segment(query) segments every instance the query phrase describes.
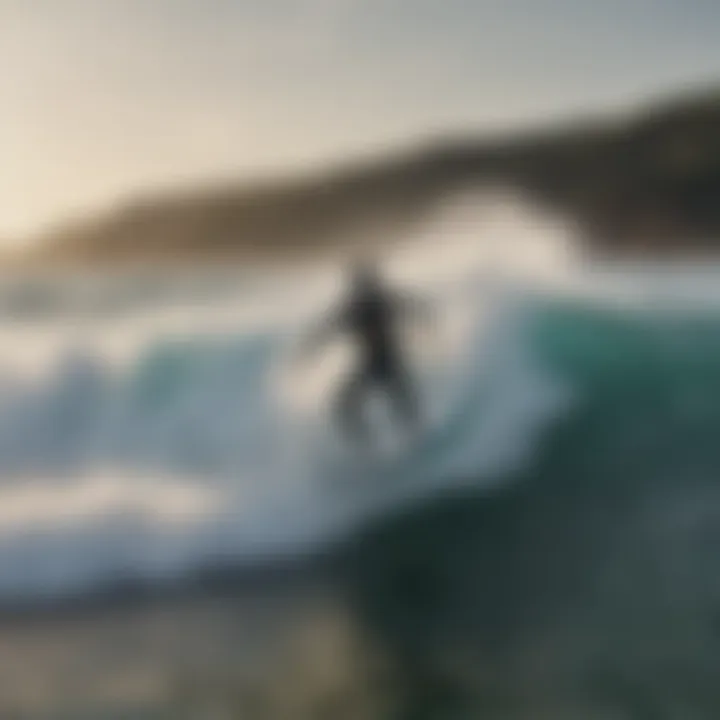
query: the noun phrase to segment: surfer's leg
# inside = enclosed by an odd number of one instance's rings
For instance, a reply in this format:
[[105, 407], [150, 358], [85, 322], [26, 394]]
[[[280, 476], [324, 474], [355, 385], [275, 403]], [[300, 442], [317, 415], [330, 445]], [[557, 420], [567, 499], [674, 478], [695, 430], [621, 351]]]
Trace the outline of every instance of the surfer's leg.
[[398, 370], [390, 376], [389, 376], [386, 383], [395, 412], [400, 422], [404, 424], [408, 430], [415, 431], [418, 427], [420, 423], [420, 410], [418, 400], [412, 380], [407, 372], [403, 370]]
[[338, 425], [343, 433], [350, 439], [354, 441], [365, 442], [367, 438], [367, 428], [363, 416], [363, 398], [368, 388], [366, 378], [362, 373], [352, 377], [340, 391], [336, 407], [336, 416]]

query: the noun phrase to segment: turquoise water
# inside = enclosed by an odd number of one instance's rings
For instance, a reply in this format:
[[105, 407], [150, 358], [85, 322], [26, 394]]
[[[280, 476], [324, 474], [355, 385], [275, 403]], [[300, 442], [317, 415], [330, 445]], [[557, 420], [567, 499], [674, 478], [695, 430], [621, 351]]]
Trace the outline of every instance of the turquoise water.
[[708, 312], [685, 313], [669, 318], [660, 314], [562, 306], [548, 308], [537, 315], [533, 342], [543, 360], [570, 381], [583, 399], [566, 431], [572, 435], [583, 460], [597, 477], [638, 479], [631, 469], [634, 462], [644, 479], [651, 481], [655, 473], [658, 481], [675, 471], [678, 479], [704, 473], [709, 481], [717, 471], [720, 458], [718, 435], [720, 428], [720, 320]]
[[566, 381], [573, 390], [573, 403], [541, 428], [532, 460], [488, 489], [479, 485], [439, 492], [431, 499], [405, 506], [370, 525], [351, 542], [345, 562], [349, 601], [370, 637], [377, 638], [399, 667], [408, 690], [408, 717], [559, 718], [712, 718], [718, 714], [717, 665], [719, 656], [720, 553], [720, 320], [710, 311], [657, 312], [605, 303], [558, 300], [535, 304], [527, 326], [538, 363]]

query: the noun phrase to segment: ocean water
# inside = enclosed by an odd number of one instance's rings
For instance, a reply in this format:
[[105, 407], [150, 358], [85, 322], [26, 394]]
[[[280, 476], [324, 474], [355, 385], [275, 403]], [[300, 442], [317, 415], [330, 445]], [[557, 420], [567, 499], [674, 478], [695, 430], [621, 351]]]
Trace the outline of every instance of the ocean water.
[[[290, 560], [328, 549], [376, 517], [459, 487], [492, 488], [521, 481], [531, 472], [549, 434], [580, 419], [600, 477], [626, 474], [631, 450], [645, 445], [657, 458], [657, 473], [716, 474], [720, 464], [716, 438], [720, 420], [720, 325], [717, 286], [720, 266], [598, 265], [577, 255], [572, 229], [516, 201], [488, 202], [466, 197], [447, 207], [425, 231], [387, 257], [387, 273], [398, 285], [429, 298], [435, 311], [434, 324], [408, 337], [429, 422], [425, 435], [410, 444], [368, 457], [345, 447], [333, 428], [331, 401], [352, 359], [352, 348], [339, 342], [301, 362], [295, 344], [341, 293], [342, 272], [332, 263], [288, 269], [231, 268], [224, 270], [122, 272], [6, 278], [0, 284], [0, 600], [83, 594], [126, 580], [168, 584], [208, 565], [250, 566]], [[652, 439], [664, 432], [685, 450], [680, 458], [661, 453]], [[379, 435], [394, 437], [379, 408]]]

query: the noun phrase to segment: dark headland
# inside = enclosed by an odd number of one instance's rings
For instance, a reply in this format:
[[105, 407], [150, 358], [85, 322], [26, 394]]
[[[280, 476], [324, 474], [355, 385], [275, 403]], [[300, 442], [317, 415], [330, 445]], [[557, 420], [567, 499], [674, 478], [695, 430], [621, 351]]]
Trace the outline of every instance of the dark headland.
[[624, 115], [566, 124], [560, 127], [489, 138], [450, 138], [392, 156], [274, 181], [232, 183], [177, 192], [140, 195], [102, 215], [57, 227], [42, 238], [30, 259], [43, 263], [94, 263], [211, 261], [231, 257], [239, 259], [285, 259], [409, 229], [455, 192], [491, 185], [512, 188], [576, 221], [584, 242], [602, 254], [654, 255], [713, 251], [720, 242], [720, 87], [648, 104]]

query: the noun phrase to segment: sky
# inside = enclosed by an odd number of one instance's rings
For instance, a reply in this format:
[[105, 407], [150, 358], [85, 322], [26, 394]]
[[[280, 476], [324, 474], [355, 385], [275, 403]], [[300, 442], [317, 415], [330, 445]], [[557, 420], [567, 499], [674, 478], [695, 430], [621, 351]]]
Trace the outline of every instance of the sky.
[[251, 0], [0, 0], [0, 243], [15, 244], [51, 225], [149, 190], [193, 183], [298, 171], [461, 132], [497, 131], [628, 109], [679, 90], [720, 80], [720, 2], [713, 0]]

